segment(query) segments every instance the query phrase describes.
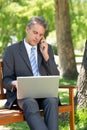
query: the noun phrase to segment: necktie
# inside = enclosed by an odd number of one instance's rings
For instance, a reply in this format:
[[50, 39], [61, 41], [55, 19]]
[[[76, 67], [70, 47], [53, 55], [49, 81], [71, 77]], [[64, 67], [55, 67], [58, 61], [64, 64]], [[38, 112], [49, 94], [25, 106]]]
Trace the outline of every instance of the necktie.
[[35, 48], [33, 46], [31, 49], [30, 57], [30, 61], [33, 73], [34, 76], [38, 76], [38, 66], [36, 62], [35, 52]]

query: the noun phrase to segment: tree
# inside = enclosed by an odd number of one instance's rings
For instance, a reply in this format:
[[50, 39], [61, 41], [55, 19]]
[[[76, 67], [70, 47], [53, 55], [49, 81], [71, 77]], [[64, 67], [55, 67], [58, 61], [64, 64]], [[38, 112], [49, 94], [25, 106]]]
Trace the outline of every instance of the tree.
[[25, 38], [25, 29], [28, 19], [29, 19], [33, 16], [35, 15], [39, 15], [46, 19], [49, 26], [49, 29], [47, 33], [46, 32], [46, 36], [50, 31], [54, 30], [55, 26], [54, 11], [53, 0], [49, 1], [47, 0], [41, 1], [43, 0], [35, 0], [37, 1], [31, 0], [33, 1], [27, 0], [3, 0], [1, 1], [0, 2], [0, 53], [4, 51], [4, 50], [8, 44], [9, 43], [11, 42], [11, 38], [9, 37], [14, 36], [16, 36], [18, 40], [18, 41], [22, 39], [24, 36]]
[[60, 69], [62, 76], [69, 79], [73, 79], [76, 78], [78, 73], [77, 72], [75, 59], [73, 46], [71, 34], [71, 29], [70, 22], [69, 9], [68, 0], [53, 0], [55, 1], [55, 5], [56, 21], [56, 31], [57, 37], [58, 51], [59, 59], [60, 67], [61, 67]]
[[72, 36], [73, 44], [75, 49], [83, 50], [84, 49], [84, 45], [83, 43], [87, 37], [87, 9], [86, 11], [87, 5], [87, 0], [69, 0], [69, 6], [70, 12], [71, 24]]
[[87, 107], [87, 42], [86, 40], [85, 47], [85, 51], [84, 52], [83, 59], [81, 67], [80, 72], [78, 76], [77, 85], [78, 87], [77, 92], [75, 98], [75, 106], [76, 104], [77, 108], [84, 109], [82, 108]]

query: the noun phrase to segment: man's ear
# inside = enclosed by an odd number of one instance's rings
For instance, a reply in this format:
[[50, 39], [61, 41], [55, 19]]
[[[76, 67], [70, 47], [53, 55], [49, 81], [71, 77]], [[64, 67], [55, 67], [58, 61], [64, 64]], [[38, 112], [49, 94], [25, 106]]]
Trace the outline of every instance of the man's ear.
[[30, 32], [29, 31], [29, 27], [26, 27], [26, 33]]

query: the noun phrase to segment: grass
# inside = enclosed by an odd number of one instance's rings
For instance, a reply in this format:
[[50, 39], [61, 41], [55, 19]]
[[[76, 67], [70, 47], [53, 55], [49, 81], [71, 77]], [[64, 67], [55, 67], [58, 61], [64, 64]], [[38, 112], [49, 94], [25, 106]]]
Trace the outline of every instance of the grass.
[[[87, 108], [84, 108], [84, 110], [77, 110], [75, 114], [75, 130], [87, 130]], [[59, 125], [60, 123], [59, 128], [61, 130], [69, 130], [69, 121], [65, 119], [64, 120], [62, 119], [60, 120], [59, 121]], [[60, 79], [60, 85], [76, 85], [77, 79], [74, 80]], [[67, 92], [63, 91], [61, 92], [59, 92], [59, 96], [62, 97], [61, 100], [63, 103], [68, 103], [68, 97]]]
[[61, 85], [70, 85], [73, 86], [71, 85], [76, 85], [77, 79], [71, 80], [66, 79], [64, 78], [60, 78], [59, 83]]
[[[83, 109], [85, 110], [77, 110], [75, 114], [75, 129], [78, 130], [87, 130], [87, 109]], [[10, 128], [7, 130], [22, 130], [27, 129], [25, 130], [30, 130], [26, 122], [19, 122], [21, 123], [16, 123], [9, 125], [5, 125], [5, 128]], [[69, 128], [69, 121], [67, 117], [59, 119], [59, 130], [69, 130], [70, 126]], [[68, 91], [62, 90], [64, 91], [59, 91], [59, 93], [58, 93], [61, 98], [61, 102], [64, 103], [68, 103]], [[61, 77], [60, 82], [59, 84], [62, 85], [76, 85], [76, 80], [70, 80], [62, 79]]]
[[[65, 103], [69, 103], [68, 96], [69, 98], [68, 94], [69, 96], [68, 91], [68, 89], [64, 90], [66, 89], [62, 89], [60, 90], [59, 88], [59, 93], [58, 94], [61, 100], [61, 102], [65, 104]], [[59, 84], [62, 85], [66, 85], [75, 86], [76, 84], [76, 79], [74, 80], [69, 80], [64, 78], [60, 78]]]
[[84, 108], [84, 110], [77, 110], [76, 115], [75, 113], [75, 117], [76, 121], [75, 119], [76, 126], [76, 130], [87, 130], [87, 108]]
[[26, 122], [18, 122], [20, 123], [9, 124], [11, 125], [9, 125], [4, 126], [11, 129], [9, 130], [30, 130]]

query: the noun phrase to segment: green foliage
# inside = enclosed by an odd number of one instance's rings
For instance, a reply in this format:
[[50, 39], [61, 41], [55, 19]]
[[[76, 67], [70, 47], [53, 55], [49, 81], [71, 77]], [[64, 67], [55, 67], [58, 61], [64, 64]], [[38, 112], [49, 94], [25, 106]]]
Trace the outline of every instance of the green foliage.
[[63, 121], [59, 120], [59, 125], [60, 123], [59, 128], [59, 130], [69, 130], [70, 126], [69, 125], [69, 121], [67, 120], [68, 121], [64, 120], [61, 120]]
[[29, 19], [34, 15], [39, 15], [43, 17], [47, 20], [48, 24], [51, 27], [48, 30], [48, 32], [45, 34], [47, 35], [50, 30], [51, 31], [55, 28], [54, 25], [55, 27], [54, 21], [55, 23], [54, 14], [54, 10], [53, 12], [54, 8], [53, 3], [54, 3], [53, 1], [43, 0], [45, 1], [39, 0], [34, 1], [28, 0], [23, 1], [25, 0], [3, 0], [1, 1], [0, 2], [0, 32], [0, 52], [2, 52], [11, 40], [10, 36], [16, 36], [18, 40], [18, 41], [23, 39], [25, 36], [25, 31], [26, 25], [28, 21], [28, 19]]
[[7, 128], [11, 128], [13, 130], [30, 130], [26, 122], [21, 122], [17, 123], [4, 126]]
[[86, 10], [87, 5], [87, 1], [83, 0], [82, 1], [80, 0], [70, 0], [70, 10], [71, 22], [72, 36], [73, 41], [74, 45], [75, 48], [80, 49], [80, 50], [84, 48], [84, 41], [86, 40], [87, 36], [87, 14], [86, 16], [87, 12], [87, 8]]
[[[75, 114], [75, 129], [78, 130], [87, 130], [87, 109], [86, 108], [83, 110], [77, 110]], [[60, 130], [69, 130], [69, 123], [68, 119], [67, 121], [63, 119], [61, 120], [59, 120], [59, 124], [61, 124], [59, 126]]]
[[87, 130], [87, 115], [86, 117], [87, 113], [87, 108], [82, 109], [84, 110], [77, 110], [75, 116], [75, 118], [76, 130]]
[[53, 52], [56, 56], [58, 54], [57, 50], [57, 46], [56, 45], [52, 45]]
[[62, 92], [60, 89], [58, 95], [59, 95], [61, 103], [64, 104], [68, 104], [69, 103], [69, 99], [68, 92], [67, 90], [63, 90], [62, 88]]
[[76, 86], [77, 79], [71, 80], [69, 80], [65, 78], [60, 78], [59, 83], [61, 85], [69, 85], [74, 86], [75, 85]]
[[[70, 103], [69, 102], [69, 96], [67, 88], [66, 90], [62, 90], [62, 92], [59, 88], [59, 96], [62, 104]], [[60, 78], [59, 83], [60, 87], [61, 85], [65, 85], [70, 86], [68, 85], [72, 86], [76, 86], [77, 79], [73, 80], [69, 80], [64, 78]]]

